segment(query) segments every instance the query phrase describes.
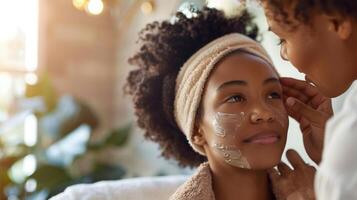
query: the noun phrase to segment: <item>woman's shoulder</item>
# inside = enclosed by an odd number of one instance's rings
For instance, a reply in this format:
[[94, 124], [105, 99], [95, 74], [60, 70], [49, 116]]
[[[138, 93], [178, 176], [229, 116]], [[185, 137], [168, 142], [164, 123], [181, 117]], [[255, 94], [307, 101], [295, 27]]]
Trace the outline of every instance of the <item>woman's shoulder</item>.
[[188, 179], [184, 184], [182, 184], [170, 198], [170, 200], [185, 200], [189, 199], [202, 200], [214, 200], [215, 198], [212, 186], [212, 177], [209, 165], [208, 163], [202, 163], [198, 168], [195, 174]]

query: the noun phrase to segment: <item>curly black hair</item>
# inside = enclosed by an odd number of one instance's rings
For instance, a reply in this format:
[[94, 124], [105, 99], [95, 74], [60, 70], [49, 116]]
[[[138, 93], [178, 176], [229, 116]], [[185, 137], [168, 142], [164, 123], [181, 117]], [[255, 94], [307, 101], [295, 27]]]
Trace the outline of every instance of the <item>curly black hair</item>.
[[325, 14], [333, 14], [337, 13], [343, 16], [347, 16], [352, 17], [357, 19], [357, 0], [260, 0], [261, 2], [265, 2], [273, 12], [273, 15], [278, 16], [282, 16], [283, 22], [288, 24], [292, 21], [287, 20], [289, 16], [286, 9], [288, 7], [292, 9], [293, 13], [293, 18], [301, 22], [306, 23], [310, 23], [311, 16], [314, 11], [318, 11]]
[[255, 40], [258, 35], [258, 28], [252, 21], [254, 17], [246, 11], [239, 17], [229, 18], [225, 17], [224, 13], [215, 9], [205, 7], [200, 11], [196, 11], [196, 15], [191, 18], [178, 11], [174, 17], [175, 21], [154, 22], [147, 25], [139, 34], [139, 42], [143, 44], [140, 49], [134, 56], [129, 59], [130, 64], [139, 67], [130, 72], [125, 87], [126, 93], [132, 95], [138, 124], [141, 128], [145, 130], [145, 137], [159, 144], [162, 150], [162, 155], [166, 158], [175, 158], [181, 166], [195, 167], [208, 159], [195, 152], [189, 144], [184, 134], [178, 127], [173, 114], [174, 108], [175, 88], [176, 78], [180, 69], [187, 60], [197, 51], [212, 41], [218, 38], [231, 33], [241, 33]]

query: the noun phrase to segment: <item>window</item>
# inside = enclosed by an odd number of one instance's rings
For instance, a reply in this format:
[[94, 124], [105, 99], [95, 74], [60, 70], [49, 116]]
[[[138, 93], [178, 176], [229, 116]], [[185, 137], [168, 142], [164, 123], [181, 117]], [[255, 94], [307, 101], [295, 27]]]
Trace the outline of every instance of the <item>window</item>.
[[9, 118], [11, 111], [10, 104], [18, 98], [23, 96], [25, 91], [25, 83], [33, 84], [37, 81], [36, 71], [38, 64], [38, 24], [39, 0], [0, 0], [0, 25], [1, 29], [0, 34], [0, 113], [0, 125]]

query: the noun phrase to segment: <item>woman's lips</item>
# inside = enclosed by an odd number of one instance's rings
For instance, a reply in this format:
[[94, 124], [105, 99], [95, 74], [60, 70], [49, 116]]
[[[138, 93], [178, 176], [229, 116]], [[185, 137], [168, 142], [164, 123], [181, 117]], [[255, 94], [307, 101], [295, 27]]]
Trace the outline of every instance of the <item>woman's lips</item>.
[[271, 144], [275, 143], [279, 141], [280, 137], [278, 134], [274, 133], [259, 133], [243, 141], [247, 143], [260, 144]]

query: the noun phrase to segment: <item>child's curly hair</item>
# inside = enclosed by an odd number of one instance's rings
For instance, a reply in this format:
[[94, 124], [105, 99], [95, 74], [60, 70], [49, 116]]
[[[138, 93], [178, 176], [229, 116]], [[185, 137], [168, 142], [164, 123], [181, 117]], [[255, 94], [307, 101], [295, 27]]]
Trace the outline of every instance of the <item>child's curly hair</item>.
[[173, 112], [174, 108], [175, 88], [176, 78], [180, 69], [187, 60], [198, 50], [212, 41], [222, 36], [232, 33], [240, 33], [256, 40], [258, 32], [258, 28], [252, 21], [253, 18], [246, 10], [240, 17], [228, 18], [220, 11], [205, 7], [191, 18], [187, 17], [183, 13], [178, 12], [175, 17], [175, 22], [166, 21], [149, 23], [139, 34], [139, 40], [142, 44], [141, 48], [133, 57], [129, 59], [129, 63], [139, 67], [129, 73], [125, 88], [127, 93], [133, 96], [133, 99], [138, 125], [145, 130], [145, 137], [159, 144], [162, 150], [162, 155], [166, 158], [175, 158], [181, 166], [187, 166], [194, 167], [205, 161], [205, 157], [200, 155], [193, 150], [189, 144], [184, 134], [177, 126]]
[[273, 12], [273, 15], [278, 16], [282, 16], [284, 20], [283, 23], [289, 23], [288, 14], [285, 8], [292, 6], [293, 15], [292, 17], [297, 20], [304, 23], [309, 23], [312, 12], [316, 10], [326, 14], [333, 14], [337, 13], [345, 16], [349, 16], [357, 19], [357, 0], [259, 0], [262, 2], [266, 2]]

